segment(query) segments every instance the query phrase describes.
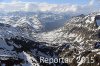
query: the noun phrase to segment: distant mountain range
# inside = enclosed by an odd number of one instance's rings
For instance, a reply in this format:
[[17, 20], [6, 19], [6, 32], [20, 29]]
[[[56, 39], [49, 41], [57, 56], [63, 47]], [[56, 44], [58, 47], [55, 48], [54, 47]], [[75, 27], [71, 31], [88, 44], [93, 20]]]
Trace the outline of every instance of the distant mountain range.
[[[1, 16], [0, 21], [1, 23], [4, 22], [7, 24], [12, 24], [10, 25], [14, 24], [14, 26], [16, 22], [17, 26], [19, 24], [26, 21], [28, 24], [32, 22], [33, 20], [33, 24], [35, 22], [36, 24], [36, 22], [40, 23], [42, 27], [44, 30], [42, 31], [48, 31], [56, 29], [64, 25], [67, 20], [72, 16], [65, 13], [60, 13], [58, 14], [50, 12], [29, 12], [19, 11], [17, 12], [10, 12], [6, 13], [8, 12], [2, 13], [0, 15], [1, 15], [0, 18]], [[20, 21], [23, 20], [25, 21]]]

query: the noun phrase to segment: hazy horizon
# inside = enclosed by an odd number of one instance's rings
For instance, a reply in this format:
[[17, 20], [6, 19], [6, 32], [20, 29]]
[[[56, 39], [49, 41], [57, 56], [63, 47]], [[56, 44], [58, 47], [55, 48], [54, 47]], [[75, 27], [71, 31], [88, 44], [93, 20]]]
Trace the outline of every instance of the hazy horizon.
[[16, 11], [30, 11], [35, 12], [39, 11], [44, 12], [48, 11], [52, 12], [50, 11], [55, 12], [59, 12], [74, 13], [80, 13], [84, 14], [84, 13], [99, 12], [100, 11], [99, 6], [100, 8], [100, 1], [98, 0], [79, 0], [81, 1], [77, 0], [71, 0], [73, 1], [67, 0], [49, 0], [51, 1], [47, 0], [27, 0], [29, 1], [23, 0], [0, 0], [0, 10], [1, 12], [5, 11], [9, 12]]

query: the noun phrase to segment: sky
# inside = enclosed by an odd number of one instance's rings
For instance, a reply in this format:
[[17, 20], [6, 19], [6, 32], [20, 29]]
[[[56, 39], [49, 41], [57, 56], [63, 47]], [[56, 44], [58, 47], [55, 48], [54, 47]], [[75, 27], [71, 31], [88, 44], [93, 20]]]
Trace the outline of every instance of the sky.
[[74, 13], [87, 13], [96, 12], [100, 11], [100, 0], [0, 0], [0, 11], [50, 11], [59, 12]]
[[89, 2], [89, 0], [0, 0], [0, 2], [9, 2], [16, 1], [29, 2], [44, 2], [54, 4], [63, 4], [67, 3], [76, 4], [85, 4]]

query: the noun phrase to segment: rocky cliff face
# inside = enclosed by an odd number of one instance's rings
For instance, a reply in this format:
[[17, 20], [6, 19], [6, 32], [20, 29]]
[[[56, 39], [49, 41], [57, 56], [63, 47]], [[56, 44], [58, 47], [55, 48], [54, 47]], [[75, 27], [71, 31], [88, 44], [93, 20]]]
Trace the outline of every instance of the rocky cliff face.
[[87, 16], [83, 17], [78, 17], [72, 18], [70, 22], [67, 24], [65, 26], [62, 30], [64, 33], [62, 37], [61, 35], [62, 39], [63, 40], [59, 39], [62, 41], [65, 41], [69, 43], [72, 43], [70, 44], [73, 48], [70, 47], [70, 48], [66, 50], [65, 48], [64, 52], [61, 53], [60, 56], [69, 58], [69, 57], [72, 58], [72, 57], [74, 58], [72, 62], [73, 63], [69, 63], [70, 66], [91, 66], [89, 65], [94, 66], [99, 66], [100, 64], [99, 60], [100, 62], [100, 28], [99, 30], [100, 25], [97, 25], [97, 24], [96, 20], [99, 19], [100, 19], [99, 17], [98, 19], [99, 15], [98, 13], [93, 13], [95, 14], [91, 14]]

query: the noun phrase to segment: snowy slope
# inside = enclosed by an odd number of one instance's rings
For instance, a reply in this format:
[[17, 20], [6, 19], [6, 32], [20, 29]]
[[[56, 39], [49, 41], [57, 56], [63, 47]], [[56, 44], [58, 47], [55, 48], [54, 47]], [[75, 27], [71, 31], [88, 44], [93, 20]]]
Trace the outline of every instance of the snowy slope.
[[[71, 18], [65, 26], [56, 30], [50, 32], [44, 33], [41, 34], [37, 40], [41, 41], [48, 42], [52, 45], [50, 46], [54, 45], [59, 46], [58, 51], [59, 52], [61, 57], [68, 58], [74, 58], [72, 62], [73, 63], [68, 63], [72, 66], [90, 66], [88, 65], [95, 64], [92, 66], [99, 66], [100, 64], [100, 54], [97, 52], [100, 52], [100, 30], [99, 28], [100, 26], [97, 26], [97, 24], [95, 20], [96, 20], [98, 15], [100, 15], [100, 13], [94, 13], [84, 16], [78, 16]], [[89, 63], [87, 63], [88, 60], [87, 59], [88, 58], [90, 62]], [[86, 60], [82, 60], [85, 58]], [[70, 48], [66, 48], [67, 47], [68, 47]], [[90, 61], [95, 61], [93, 62]], [[69, 55], [70, 53], [70, 57]], [[98, 57], [98, 61], [97, 59]], [[78, 64], [77, 62], [78, 60]], [[69, 46], [70, 44], [70, 47]], [[90, 59], [91, 58], [93, 59]]]
[[0, 23], [0, 56], [1, 66], [5, 65], [3, 64], [10, 66], [18, 65], [21, 66], [19, 65], [26, 66], [34, 66], [35, 63], [37, 66], [40, 66], [39, 59], [41, 56], [44, 57], [57, 57], [57, 56], [53, 50], [54, 50], [54, 48], [47, 45], [49, 44], [41, 42], [36, 42], [28, 37], [21, 34], [19, 30], [16, 29], [18, 28], [13, 27], [10, 25]]

